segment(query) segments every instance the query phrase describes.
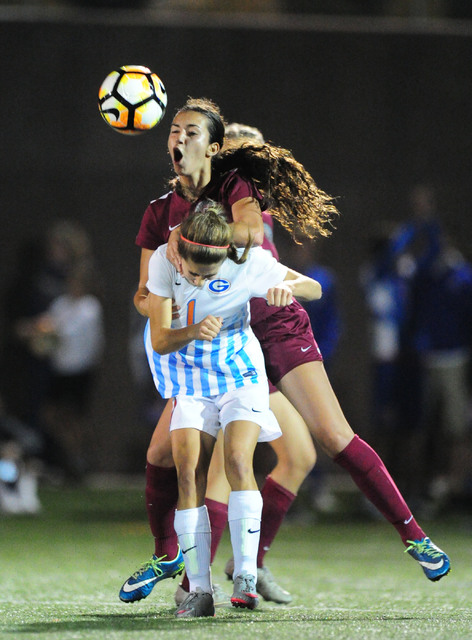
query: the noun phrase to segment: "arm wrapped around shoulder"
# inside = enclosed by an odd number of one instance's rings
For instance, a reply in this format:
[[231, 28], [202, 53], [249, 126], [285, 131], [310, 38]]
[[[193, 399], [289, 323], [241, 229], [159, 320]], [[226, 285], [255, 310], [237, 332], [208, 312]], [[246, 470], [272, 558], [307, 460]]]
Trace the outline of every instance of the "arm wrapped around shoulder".
[[299, 273], [293, 270], [289, 269], [283, 282], [276, 286], [269, 289], [267, 293], [267, 298], [269, 306], [283, 306], [290, 305], [294, 296], [304, 301], [310, 301], [320, 299], [322, 295], [322, 289], [319, 282], [309, 277]]

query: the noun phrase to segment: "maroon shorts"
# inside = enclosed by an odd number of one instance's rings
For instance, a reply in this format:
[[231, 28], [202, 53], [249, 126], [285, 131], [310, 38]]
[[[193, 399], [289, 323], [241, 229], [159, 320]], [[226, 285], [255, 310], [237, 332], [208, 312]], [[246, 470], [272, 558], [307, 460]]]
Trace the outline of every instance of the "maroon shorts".
[[261, 345], [265, 360], [265, 364], [271, 392], [276, 391], [274, 387], [285, 375], [296, 367], [304, 363], [323, 360], [321, 353], [314, 338], [308, 314], [298, 301], [294, 301], [289, 307], [282, 307], [273, 313], [258, 320], [256, 309], [252, 308], [253, 314], [251, 326]]

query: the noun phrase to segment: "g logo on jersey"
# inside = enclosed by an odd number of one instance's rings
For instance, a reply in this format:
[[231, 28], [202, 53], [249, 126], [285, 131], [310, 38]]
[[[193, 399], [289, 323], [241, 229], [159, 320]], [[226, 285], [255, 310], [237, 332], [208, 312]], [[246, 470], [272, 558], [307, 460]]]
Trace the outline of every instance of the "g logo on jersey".
[[226, 291], [230, 288], [231, 284], [230, 282], [224, 279], [217, 279], [210, 281], [208, 285], [209, 290], [213, 292], [214, 293], [222, 293]]

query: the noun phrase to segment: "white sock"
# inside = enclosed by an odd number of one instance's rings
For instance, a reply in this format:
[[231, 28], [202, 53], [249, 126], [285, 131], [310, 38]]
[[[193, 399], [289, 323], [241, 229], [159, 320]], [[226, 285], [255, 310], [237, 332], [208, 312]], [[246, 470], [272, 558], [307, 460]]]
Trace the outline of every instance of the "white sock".
[[229, 496], [228, 511], [228, 519], [234, 559], [234, 569], [233, 578], [245, 571], [257, 578], [257, 556], [259, 544], [262, 507], [262, 497], [259, 491], [232, 491]]
[[204, 504], [202, 507], [175, 511], [174, 526], [184, 558], [186, 574], [189, 580], [190, 591], [195, 591], [198, 586], [205, 592], [212, 593], [210, 561], [211, 553], [211, 531], [207, 508]]

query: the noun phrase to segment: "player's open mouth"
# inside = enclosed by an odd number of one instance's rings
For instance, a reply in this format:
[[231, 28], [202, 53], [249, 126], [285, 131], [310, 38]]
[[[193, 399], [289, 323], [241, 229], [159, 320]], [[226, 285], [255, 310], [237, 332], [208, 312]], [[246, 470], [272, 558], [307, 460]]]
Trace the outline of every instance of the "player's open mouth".
[[177, 163], [181, 161], [183, 157], [183, 155], [179, 148], [175, 148], [174, 151], [173, 155], [174, 157], [174, 161]]

